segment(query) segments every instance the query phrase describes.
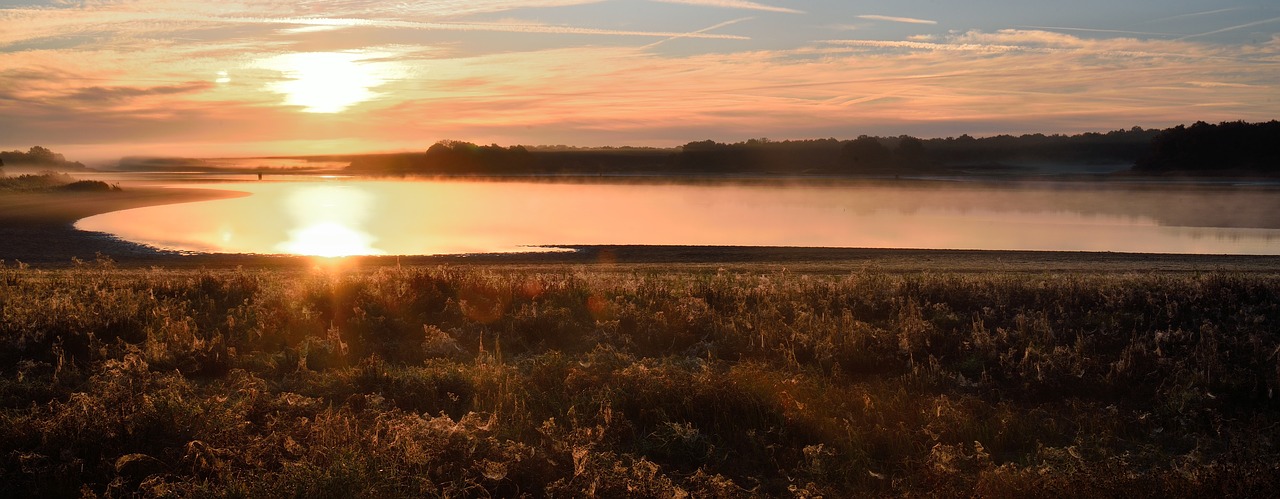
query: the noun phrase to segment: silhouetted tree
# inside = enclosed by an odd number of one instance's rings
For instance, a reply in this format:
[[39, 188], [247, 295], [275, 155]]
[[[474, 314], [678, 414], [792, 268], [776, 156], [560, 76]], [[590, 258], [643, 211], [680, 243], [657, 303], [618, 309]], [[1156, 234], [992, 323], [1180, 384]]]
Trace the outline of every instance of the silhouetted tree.
[[484, 173], [495, 174], [524, 172], [532, 164], [532, 158], [528, 150], [520, 145], [507, 148], [494, 144], [487, 146], [479, 146], [470, 142], [446, 140], [434, 144], [425, 154], [425, 168], [433, 172], [458, 173]]
[[926, 155], [924, 142], [917, 138], [906, 135], [899, 136], [898, 146], [894, 152], [894, 158], [898, 164], [909, 167], [915, 168], [925, 166], [928, 161]]
[[890, 150], [881, 143], [879, 139], [863, 135], [847, 143], [842, 147], [841, 156], [845, 163], [857, 170], [880, 169], [889, 166], [892, 158]]
[[28, 151], [27, 156], [30, 162], [35, 163], [55, 163], [65, 161], [65, 158], [60, 154], [56, 154], [44, 147], [40, 146], [33, 146]]
[[1219, 173], [1280, 173], [1280, 150], [1276, 146], [1280, 141], [1280, 121], [1273, 120], [1265, 123], [1225, 122], [1215, 125], [1199, 121], [1188, 127], [1180, 125], [1163, 131], [1154, 137], [1146, 154], [1135, 163], [1134, 171], [1150, 173], [1184, 172]]
[[21, 164], [43, 166], [66, 169], [83, 169], [84, 165], [78, 162], [68, 162], [62, 154], [55, 153], [49, 149], [41, 146], [33, 146], [25, 153], [19, 150], [7, 151], [0, 151], [0, 164], [19, 165]]

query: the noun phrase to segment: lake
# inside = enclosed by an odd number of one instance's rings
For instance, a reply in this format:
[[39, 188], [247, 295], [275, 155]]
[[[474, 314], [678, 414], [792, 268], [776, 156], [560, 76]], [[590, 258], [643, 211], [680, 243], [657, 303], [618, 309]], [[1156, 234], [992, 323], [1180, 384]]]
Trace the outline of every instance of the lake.
[[387, 181], [312, 178], [305, 181], [236, 182], [185, 186], [243, 191], [250, 196], [112, 212], [80, 220], [77, 229], [110, 233], [124, 239], [166, 249], [203, 252], [319, 255], [411, 255], [541, 251], [561, 245], [711, 245], [1136, 252], [1153, 253], [1280, 255], [1280, 186], [1219, 183], [1166, 183], [893, 181], [717, 182], [671, 183], [604, 181], [487, 181], [465, 180]]

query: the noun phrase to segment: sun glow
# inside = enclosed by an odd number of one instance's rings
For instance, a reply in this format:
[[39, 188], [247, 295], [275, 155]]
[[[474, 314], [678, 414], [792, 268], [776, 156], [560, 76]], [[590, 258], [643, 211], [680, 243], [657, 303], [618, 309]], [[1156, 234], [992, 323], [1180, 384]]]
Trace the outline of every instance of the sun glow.
[[277, 245], [277, 249], [292, 254], [326, 257], [335, 257], [384, 254], [385, 252], [372, 246], [376, 239], [362, 229], [370, 211], [373, 197], [364, 191], [349, 187], [322, 186], [300, 190], [289, 197], [285, 205], [295, 221], [295, 228], [288, 230], [289, 239]]
[[385, 58], [386, 54], [363, 51], [345, 51], [341, 52], [317, 52], [284, 54], [259, 61], [262, 67], [281, 72], [286, 79], [266, 85], [269, 90], [284, 95], [284, 105], [301, 106], [304, 113], [336, 113], [344, 111], [357, 104], [375, 99], [380, 95], [372, 89], [383, 85], [401, 71], [398, 63], [373, 60]]
[[281, 245], [281, 249], [292, 253], [311, 256], [334, 257], [369, 254], [377, 254], [381, 252], [371, 247], [372, 237], [364, 233], [336, 223], [323, 222], [290, 231], [291, 239]]

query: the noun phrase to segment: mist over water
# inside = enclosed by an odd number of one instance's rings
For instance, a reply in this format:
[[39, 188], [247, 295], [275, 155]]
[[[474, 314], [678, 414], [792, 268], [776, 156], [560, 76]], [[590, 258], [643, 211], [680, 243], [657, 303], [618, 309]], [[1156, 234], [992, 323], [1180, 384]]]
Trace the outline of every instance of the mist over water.
[[323, 255], [384, 254], [443, 254], [532, 251], [544, 246], [600, 244], [667, 245], [721, 245], [1082, 251], [1229, 254], [1280, 254], [1280, 190], [1273, 186], [1143, 185], [1118, 187], [1084, 183], [993, 183], [859, 182], [791, 185], [714, 183], [692, 184], [483, 181], [341, 181], [241, 183], [201, 186], [250, 192], [252, 196], [121, 211], [88, 218], [77, 223], [79, 229], [112, 233], [124, 239], [168, 249], [209, 252]]

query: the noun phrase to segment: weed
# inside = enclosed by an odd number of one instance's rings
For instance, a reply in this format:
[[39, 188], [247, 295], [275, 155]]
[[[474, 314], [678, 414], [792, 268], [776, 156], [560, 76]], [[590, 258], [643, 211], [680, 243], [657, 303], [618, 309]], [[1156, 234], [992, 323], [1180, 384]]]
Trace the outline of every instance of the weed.
[[862, 495], [1139, 496], [1267, 495], [1277, 484], [1280, 411], [1280, 275], [904, 274], [864, 271], [841, 276], [679, 271], [646, 274], [584, 269], [558, 273], [462, 267], [400, 268], [347, 273], [257, 269], [209, 270], [124, 269], [101, 260], [58, 271], [0, 266], [0, 495], [459, 496], [858, 496]]

